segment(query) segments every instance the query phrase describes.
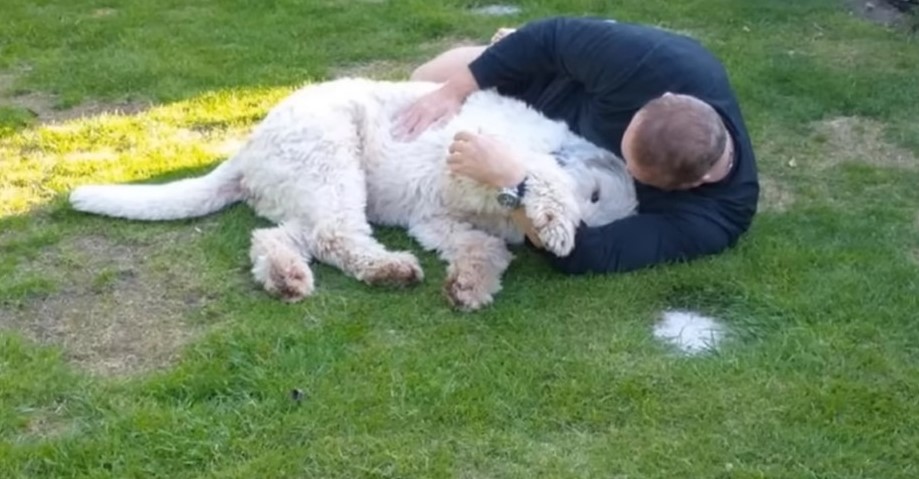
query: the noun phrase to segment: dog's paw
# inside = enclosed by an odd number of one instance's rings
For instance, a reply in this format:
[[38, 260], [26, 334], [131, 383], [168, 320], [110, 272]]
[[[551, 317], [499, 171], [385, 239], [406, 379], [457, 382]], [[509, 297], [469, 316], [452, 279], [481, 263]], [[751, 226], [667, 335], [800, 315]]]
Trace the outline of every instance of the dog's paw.
[[264, 267], [267, 273], [264, 285], [267, 292], [285, 302], [292, 303], [300, 301], [314, 292], [314, 278], [312, 272], [307, 264], [298, 258], [264, 258], [265, 264], [256, 264], [255, 268]]
[[526, 216], [530, 219], [533, 230], [545, 249], [558, 256], [568, 256], [574, 248], [577, 225], [580, 221], [580, 210], [574, 192], [575, 186], [571, 180], [551, 169], [543, 171], [537, 171], [532, 174], [528, 192], [524, 199], [524, 207]]
[[500, 281], [489, 272], [490, 268], [483, 264], [471, 264], [452, 265], [448, 268], [447, 277], [443, 286], [443, 292], [453, 308], [466, 312], [476, 311], [491, 304], [494, 296], [500, 289]]
[[567, 220], [565, 216], [549, 211], [544, 211], [531, 218], [535, 232], [545, 248], [549, 251], [557, 256], [562, 257], [569, 255], [574, 247], [575, 241], [576, 225], [572, 222]]
[[406, 252], [393, 252], [371, 263], [361, 275], [360, 279], [371, 285], [404, 287], [414, 285], [423, 281], [424, 274], [418, 260], [413, 254]]

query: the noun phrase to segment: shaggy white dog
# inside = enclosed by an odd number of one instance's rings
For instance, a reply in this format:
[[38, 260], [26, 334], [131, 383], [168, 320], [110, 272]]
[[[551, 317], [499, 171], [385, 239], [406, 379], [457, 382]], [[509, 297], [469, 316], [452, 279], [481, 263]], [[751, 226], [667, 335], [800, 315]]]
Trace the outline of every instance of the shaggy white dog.
[[371, 223], [403, 227], [427, 250], [435, 250], [449, 266], [444, 292], [455, 307], [472, 311], [490, 303], [501, 288], [501, 278], [512, 257], [506, 243], [522, 243], [525, 234], [512, 223], [509, 209], [498, 202], [496, 190], [450, 174], [446, 166], [447, 149], [456, 131], [465, 130], [490, 134], [517, 147], [527, 158], [529, 175], [521, 205], [546, 249], [558, 255], [570, 254], [579, 222], [597, 226], [631, 214], [636, 206], [633, 184], [620, 159], [573, 134], [562, 122], [551, 121], [523, 103], [486, 90], [470, 96], [457, 116], [407, 143], [391, 137], [391, 119], [401, 108], [438, 85], [432, 83], [375, 81], [349, 78], [304, 86], [273, 108], [255, 129], [242, 149], [207, 175], [163, 184], [101, 185], [81, 186], [69, 196], [75, 210], [138, 220], [170, 220], [208, 215], [234, 202], [245, 201], [260, 215], [278, 226], [254, 230], [251, 240], [252, 275], [269, 293], [291, 302], [313, 293], [314, 279], [308, 263], [313, 259], [329, 264], [368, 284], [410, 285], [424, 279], [417, 257], [406, 251], [390, 251], [372, 237]]

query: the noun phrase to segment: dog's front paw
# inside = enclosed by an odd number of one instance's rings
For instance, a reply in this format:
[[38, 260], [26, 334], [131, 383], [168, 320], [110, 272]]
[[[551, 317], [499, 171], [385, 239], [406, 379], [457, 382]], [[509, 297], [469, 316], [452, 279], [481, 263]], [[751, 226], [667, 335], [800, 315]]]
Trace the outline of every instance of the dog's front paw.
[[444, 294], [452, 306], [460, 311], [469, 312], [475, 311], [489, 305], [493, 302], [493, 297], [500, 289], [500, 280], [489, 272], [490, 268], [484, 264], [478, 263], [465, 263], [463, 264], [451, 264], [448, 269], [447, 278], [443, 287]]
[[535, 232], [545, 248], [546, 249], [557, 256], [564, 257], [571, 253], [574, 247], [575, 241], [576, 225], [565, 216], [551, 211], [543, 211], [531, 218]]
[[557, 256], [568, 256], [574, 248], [576, 230], [581, 218], [578, 203], [574, 193], [575, 186], [568, 177], [551, 169], [534, 171], [530, 178], [529, 189], [524, 199], [524, 210], [532, 225], [533, 229], [531, 233], [535, 233], [544, 248]]

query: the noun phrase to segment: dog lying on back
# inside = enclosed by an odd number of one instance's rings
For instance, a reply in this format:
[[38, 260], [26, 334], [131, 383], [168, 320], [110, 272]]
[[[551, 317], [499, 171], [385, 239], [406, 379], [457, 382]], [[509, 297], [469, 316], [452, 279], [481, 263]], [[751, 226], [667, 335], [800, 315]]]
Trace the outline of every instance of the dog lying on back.
[[506, 245], [523, 242], [524, 234], [511, 219], [511, 209], [499, 203], [497, 190], [449, 173], [446, 165], [447, 149], [456, 131], [467, 130], [492, 135], [521, 149], [528, 161], [529, 175], [521, 205], [546, 249], [559, 256], [570, 254], [578, 224], [601, 225], [632, 214], [636, 206], [634, 187], [621, 159], [572, 133], [564, 123], [550, 120], [521, 102], [487, 90], [474, 93], [449, 123], [430, 129], [409, 143], [391, 137], [391, 118], [413, 100], [439, 86], [432, 83], [378, 81], [346, 78], [302, 87], [275, 106], [253, 130], [245, 146], [205, 176], [160, 184], [89, 185], [76, 188], [70, 195], [71, 206], [78, 211], [137, 220], [173, 220], [210, 214], [241, 200], [277, 226], [253, 230], [250, 249], [251, 273], [267, 292], [286, 301], [297, 301], [313, 293], [315, 285], [309, 262], [316, 259], [368, 284], [408, 285], [424, 280], [417, 258], [408, 251], [391, 251], [373, 238], [371, 224], [402, 227], [426, 249], [436, 251], [449, 266], [444, 291], [453, 306], [462, 310], [475, 310], [491, 303], [501, 288], [502, 276], [513, 257]]

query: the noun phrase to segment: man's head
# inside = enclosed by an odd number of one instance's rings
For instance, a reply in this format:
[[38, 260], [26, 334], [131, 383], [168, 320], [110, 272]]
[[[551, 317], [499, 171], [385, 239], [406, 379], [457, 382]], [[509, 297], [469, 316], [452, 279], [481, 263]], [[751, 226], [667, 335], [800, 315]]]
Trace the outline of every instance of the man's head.
[[730, 139], [723, 122], [714, 108], [699, 99], [686, 95], [668, 93], [649, 102], [637, 112], [624, 134], [622, 142], [622, 152], [630, 173], [640, 182], [668, 190], [687, 189], [722, 177], [725, 169], [724, 161]]

